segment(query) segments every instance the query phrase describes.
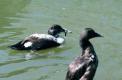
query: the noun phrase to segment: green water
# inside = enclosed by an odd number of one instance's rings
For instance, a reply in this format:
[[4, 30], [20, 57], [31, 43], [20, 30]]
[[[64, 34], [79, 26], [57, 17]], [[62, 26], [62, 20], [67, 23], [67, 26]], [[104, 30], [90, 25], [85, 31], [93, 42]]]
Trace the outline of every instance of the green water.
[[[80, 55], [81, 51], [79, 47], [79, 36], [81, 31], [86, 27], [90, 27], [94, 28], [97, 32], [101, 33], [104, 37], [105, 38], [100, 38], [92, 39], [91, 42], [92, 42], [94, 46], [99, 59], [99, 64], [94, 80], [122, 80], [122, 25], [122, 0], [0, 0], [0, 80], [64, 80], [65, 78], [66, 73], [68, 65], [73, 59], [79, 55]], [[7, 47], [8, 46], [17, 42], [27, 36], [31, 34], [36, 32], [41, 33], [46, 33], [48, 28], [53, 24], [59, 24], [71, 30], [72, 30], [73, 33], [68, 35], [66, 39], [66, 43], [60, 48], [56, 48], [40, 51], [33, 52], [29, 51], [20, 51], [12, 50]], [[29, 58], [27, 57], [30, 56]]]

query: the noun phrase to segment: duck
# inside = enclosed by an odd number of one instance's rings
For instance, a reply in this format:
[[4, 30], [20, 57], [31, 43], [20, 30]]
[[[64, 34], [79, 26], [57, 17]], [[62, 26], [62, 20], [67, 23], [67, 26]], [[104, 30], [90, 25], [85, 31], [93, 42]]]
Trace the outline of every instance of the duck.
[[65, 80], [93, 80], [95, 74], [98, 66], [98, 58], [95, 51], [93, 46], [89, 40], [96, 37], [103, 37], [103, 36], [96, 32], [91, 28], [85, 28], [81, 33], [80, 37], [80, 41], [79, 41], [82, 52], [81, 52], [80, 56], [76, 57], [74, 61], [70, 63], [68, 67], [68, 71], [67, 71]]
[[65, 40], [65, 38], [60, 36], [59, 34], [63, 32], [65, 35], [66, 37], [67, 33], [71, 33], [71, 31], [67, 29], [63, 28], [61, 28], [63, 27], [57, 24], [55, 24], [51, 26], [48, 30], [48, 34], [41, 34], [37, 33], [31, 34], [31, 35], [27, 37], [15, 44], [10, 46], [9, 47], [16, 50], [40, 50], [50, 48], [59, 46], [63, 44]]

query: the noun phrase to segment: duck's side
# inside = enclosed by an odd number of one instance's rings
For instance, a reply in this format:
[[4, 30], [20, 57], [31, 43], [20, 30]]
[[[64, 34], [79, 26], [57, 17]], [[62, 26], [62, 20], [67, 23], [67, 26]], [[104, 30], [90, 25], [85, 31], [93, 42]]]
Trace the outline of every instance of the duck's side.
[[65, 33], [65, 37], [66, 35], [69, 31], [69, 30], [64, 29], [59, 25], [56, 24], [54, 25], [53, 26], [49, 28], [48, 33], [49, 34], [38, 34], [38, 33], [30, 35], [31, 36], [27, 37], [23, 40], [15, 44], [10, 46], [12, 49], [23, 50], [40, 50], [49, 48], [58, 46], [64, 43], [65, 39], [64, 41], [64, 38], [59, 36], [60, 33], [63, 32]]
[[59, 43], [58, 38], [56, 38], [53, 36], [46, 34], [39, 34], [35, 33], [37, 34], [33, 34], [21, 41], [16, 44], [15, 44], [9, 47], [13, 48], [11, 49], [24, 50], [37, 50], [46, 49], [51, 47], [55, 47], [60, 45], [64, 42], [63, 41]]
[[90, 29], [90, 33], [86, 31], [85, 34], [83, 33], [80, 40], [80, 44], [82, 51], [80, 56], [78, 57], [70, 64], [69, 65], [67, 73], [66, 78], [65, 80], [93, 80], [98, 64], [98, 59], [93, 47], [89, 40], [91, 38], [101, 36], [96, 34], [96, 32], [95, 34], [93, 30], [92, 34]]

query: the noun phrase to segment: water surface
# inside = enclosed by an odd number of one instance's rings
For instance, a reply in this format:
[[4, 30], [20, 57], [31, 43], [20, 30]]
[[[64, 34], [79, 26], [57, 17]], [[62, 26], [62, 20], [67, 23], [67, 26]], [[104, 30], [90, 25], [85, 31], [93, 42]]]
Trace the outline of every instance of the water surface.
[[[92, 39], [91, 42], [92, 42], [94, 46], [99, 59], [99, 64], [94, 80], [122, 80], [122, 60], [121, 55], [122, 57], [122, 51], [121, 47], [122, 43], [122, 37], [121, 39], [122, 33], [122, 4], [121, 6], [122, 1], [120, 0], [52, 0], [0, 0], [0, 80], [64, 80], [65, 78], [66, 73], [68, 64], [76, 57], [80, 55], [81, 51], [79, 47], [79, 37], [80, 33], [85, 27], [89, 27], [93, 28], [104, 36], [104, 38], [100, 38]], [[61, 47], [49, 49], [41, 51], [34, 51], [36, 52], [28, 51], [18, 51], [9, 49], [8, 46], [17, 42], [27, 36], [31, 34], [36, 32], [41, 33], [47, 33], [47, 29], [53, 24], [59, 24], [71, 30], [72, 30], [73, 34], [69, 34], [66, 39], [66, 43]]]

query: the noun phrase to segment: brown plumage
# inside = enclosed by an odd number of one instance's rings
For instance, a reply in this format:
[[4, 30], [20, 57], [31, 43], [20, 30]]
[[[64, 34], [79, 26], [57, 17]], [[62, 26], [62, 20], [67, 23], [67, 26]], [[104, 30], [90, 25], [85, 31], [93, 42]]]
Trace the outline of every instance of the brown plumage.
[[101, 37], [101, 35], [97, 33], [91, 28], [86, 28], [85, 31], [84, 30], [81, 34], [80, 45], [82, 49], [82, 52], [80, 56], [78, 57], [69, 65], [66, 77], [66, 80], [93, 80], [98, 64], [98, 59], [93, 47], [89, 40], [90, 39], [96, 37]]

